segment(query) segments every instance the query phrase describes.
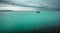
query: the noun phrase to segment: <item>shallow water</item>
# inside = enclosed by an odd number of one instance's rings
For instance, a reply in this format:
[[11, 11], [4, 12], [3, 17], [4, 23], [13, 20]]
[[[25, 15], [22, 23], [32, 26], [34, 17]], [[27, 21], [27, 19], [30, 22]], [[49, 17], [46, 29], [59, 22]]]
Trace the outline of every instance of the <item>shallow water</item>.
[[30, 30], [37, 29], [38, 29], [42, 27], [42, 28], [45, 27], [56, 26], [60, 25], [60, 11], [40, 11], [40, 13], [32, 12], [0, 12], [0, 32], [8, 32], [19, 31], [17, 32], [22, 31]]

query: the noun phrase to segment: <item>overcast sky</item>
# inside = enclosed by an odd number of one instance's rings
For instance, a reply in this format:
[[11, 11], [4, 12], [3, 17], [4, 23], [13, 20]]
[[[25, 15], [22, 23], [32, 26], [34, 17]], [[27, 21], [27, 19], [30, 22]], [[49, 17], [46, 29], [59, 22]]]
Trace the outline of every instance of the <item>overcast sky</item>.
[[60, 10], [60, 1], [59, 3], [60, 0], [0, 0], [0, 8], [2, 3], [3, 5], [3, 3], [6, 4], [10, 4], [18, 6], [24, 6], [33, 7], [37, 7], [41, 10]]

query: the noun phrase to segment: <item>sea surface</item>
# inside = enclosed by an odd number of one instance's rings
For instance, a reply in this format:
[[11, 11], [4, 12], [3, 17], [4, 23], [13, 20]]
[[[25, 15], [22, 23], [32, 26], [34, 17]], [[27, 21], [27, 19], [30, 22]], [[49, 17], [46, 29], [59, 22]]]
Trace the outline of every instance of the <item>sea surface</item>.
[[[22, 32], [25, 32], [25, 31], [27, 32], [27, 31], [32, 31], [32, 30], [40, 30], [41, 28], [45, 28], [48, 29], [49, 26], [51, 30], [51, 28], [56, 28], [56, 27], [60, 26], [60, 11], [40, 11], [40, 13], [36, 12], [36, 11], [34, 12], [34, 11], [31, 11], [29, 12], [29, 11], [16, 11], [14, 12], [14, 11], [8, 11], [8, 12], [7, 11], [0, 11], [0, 33], [13, 33], [14, 32], [16, 33], [16, 32], [21, 32], [22, 31]], [[47, 28], [46, 27], [47, 27]]]

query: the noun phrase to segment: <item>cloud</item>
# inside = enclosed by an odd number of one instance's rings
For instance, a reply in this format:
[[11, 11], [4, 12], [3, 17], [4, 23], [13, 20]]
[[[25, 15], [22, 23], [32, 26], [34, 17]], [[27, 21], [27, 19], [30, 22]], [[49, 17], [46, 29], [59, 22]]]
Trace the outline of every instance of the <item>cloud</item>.
[[45, 10], [55, 10], [60, 9], [60, 4], [59, 0], [0, 0], [0, 2], [10, 4], [14, 5], [19, 6], [32, 7], [36, 7], [34, 8], [38, 7], [38, 9], [42, 10], [40, 9]]
[[24, 7], [12, 5], [6, 4], [1, 4], [0, 6], [0, 10], [7, 10], [18, 11], [34, 11], [35, 10], [36, 12], [37, 9], [30, 7]]

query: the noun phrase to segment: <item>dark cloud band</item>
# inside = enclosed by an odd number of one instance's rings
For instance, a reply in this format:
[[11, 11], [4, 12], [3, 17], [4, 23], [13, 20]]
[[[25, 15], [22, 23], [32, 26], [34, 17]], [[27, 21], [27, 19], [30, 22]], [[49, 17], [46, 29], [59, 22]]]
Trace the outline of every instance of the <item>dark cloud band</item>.
[[12, 4], [13, 5], [19, 6], [32, 7], [39, 8], [41, 10], [60, 10], [60, 4], [59, 0], [29, 0], [31, 1], [27, 0], [0, 0], [0, 3]]

